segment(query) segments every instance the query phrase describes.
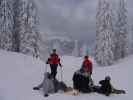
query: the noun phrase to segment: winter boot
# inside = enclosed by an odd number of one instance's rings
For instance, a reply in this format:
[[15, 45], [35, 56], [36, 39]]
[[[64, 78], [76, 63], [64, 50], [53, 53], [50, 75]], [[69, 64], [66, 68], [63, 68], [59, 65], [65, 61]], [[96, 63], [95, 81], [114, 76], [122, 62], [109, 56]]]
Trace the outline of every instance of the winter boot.
[[33, 90], [41, 90], [37, 87], [33, 87]]
[[48, 94], [44, 94], [44, 97], [48, 97], [49, 95]]

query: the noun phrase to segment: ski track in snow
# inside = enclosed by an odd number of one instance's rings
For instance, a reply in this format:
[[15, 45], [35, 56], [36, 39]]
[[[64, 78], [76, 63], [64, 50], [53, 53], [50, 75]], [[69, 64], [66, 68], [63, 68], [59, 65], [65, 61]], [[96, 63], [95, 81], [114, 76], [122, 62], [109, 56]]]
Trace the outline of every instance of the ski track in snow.
[[[133, 85], [132, 87], [133, 81], [132, 74], [133, 69], [132, 64], [133, 66], [133, 56], [130, 56], [124, 59], [119, 61], [119, 62], [112, 66], [102, 67], [97, 66], [93, 60], [94, 64], [92, 79], [93, 78], [95, 84], [98, 84], [98, 81], [102, 79], [107, 75], [110, 75], [112, 78], [112, 83], [116, 88], [121, 89], [125, 89], [127, 92], [127, 94], [116, 95], [114, 94], [109, 97], [107, 97], [103, 95], [95, 93], [85, 94], [81, 94], [77, 96], [67, 95], [69, 94], [58, 93], [52, 94], [48, 97], [44, 99], [43, 94], [41, 91], [33, 91], [32, 88], [37, 85], [41, 82], [43, 78], [43, 74], [45, 70], [46, 64], [42, 61], [38, 59], [32, 58], [30, 56], [26, 56], [22, 54], [13, 53], [9, 52], [1, 51], [0, 49], [0, 100], [61, 100], [89, 100], [133, 100], [133, 94], [132, 96], [133, 90]], [[72, 86], [72, 76], [75, 71], [79, 69], [82, 62], [82, 58], [78, 58], [69, 56], [65, 56], [61, 58], [61, 59], [63, 67], [63, 80], [68, 86]], [[59, 66], [58, 68], [58, 72], [57, 76], [58, 80], [61, 80], [61, 70]], [[47, 71], [50, 71], [48, 64], [47, 66]]]

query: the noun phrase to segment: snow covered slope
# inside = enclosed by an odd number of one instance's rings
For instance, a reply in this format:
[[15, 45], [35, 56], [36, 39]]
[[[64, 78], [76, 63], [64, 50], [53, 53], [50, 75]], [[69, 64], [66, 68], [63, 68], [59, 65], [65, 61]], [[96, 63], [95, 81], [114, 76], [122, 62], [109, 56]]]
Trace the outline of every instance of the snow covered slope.
[[[133, 66], [132, 68], [133, 62], [133, 56], [131, 56], [120, 61], [116, 64], [114, 66], [104, 67], [98, 67], [95, 63], [94, 65], [94, 69], [93, 76], [92, 76], [95, 82], [95, 84], [97, 84], [99, 80], [104, 79], [105, 75], [111, 75], [112, 79], [112, 84], [114, 84], [114, 88], [115, 87], [119, 89], [125, 89], [128, 93], [124, 95], [112, 95], [109, 97], [95, 93], [85, 94], [81, 94], [78, 96], [73, 96], [61, 93], [51, 94], [48, 98], [44, 98], [42, 93], [37, 91], [33, 91], [32, 88], [40, 83], [43, 78], [43, 74], [45, 70], [45, 63], [44, 63], [38, 59], [31, 58], [31, 57], [20, 54], [2, 51], [0, 51], [0, 100], [50, 100], [98, 100], [133, 100], [133, 94], [132, 96], [133, 90], [133, 80], [132, 76]], [[63, 58], [62, 56], [63, 72], [63, 80], [67, 85], [72, 86], [72, 78], [73, 72], [79, 68], [80, 68], [81, 62], [82, 62], [82, 58], [77, 58], [68, 56], [64, 56]], [[60, 72], [60, 68], [58, 68], [58, 73], [57, 77], [60, 81], [61, 77]], [[49, 71], [48, 65], [47, 67], [47, 71]]]

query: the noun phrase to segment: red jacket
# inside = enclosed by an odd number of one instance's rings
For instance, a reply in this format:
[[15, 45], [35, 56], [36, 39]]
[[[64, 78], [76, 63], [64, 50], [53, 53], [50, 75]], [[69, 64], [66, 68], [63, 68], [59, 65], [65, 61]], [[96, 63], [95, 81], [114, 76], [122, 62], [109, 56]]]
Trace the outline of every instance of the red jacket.
[[92, 72], [92, 62], [90, 60], [86, 59], [83, 61], [82, 67], [85, 72], [90, 72], [91, 75]]
[[60, 59], [58, 55], [59, 54], [54, 53], [50, 55], [50, 57], [47, 62], [49, 64], [60, 64]]

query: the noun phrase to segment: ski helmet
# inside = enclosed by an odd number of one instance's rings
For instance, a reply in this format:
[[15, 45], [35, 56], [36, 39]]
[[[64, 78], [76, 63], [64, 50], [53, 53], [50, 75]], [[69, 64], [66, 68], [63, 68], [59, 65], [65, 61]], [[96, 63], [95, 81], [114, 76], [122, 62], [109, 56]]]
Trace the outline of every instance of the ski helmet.
[[110, 76], [106, 76], [105, 79], [106, 80], [111, 80], [111, 77]]

